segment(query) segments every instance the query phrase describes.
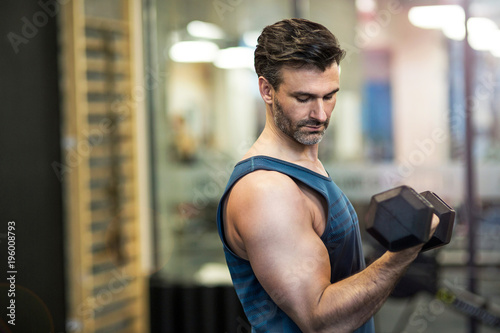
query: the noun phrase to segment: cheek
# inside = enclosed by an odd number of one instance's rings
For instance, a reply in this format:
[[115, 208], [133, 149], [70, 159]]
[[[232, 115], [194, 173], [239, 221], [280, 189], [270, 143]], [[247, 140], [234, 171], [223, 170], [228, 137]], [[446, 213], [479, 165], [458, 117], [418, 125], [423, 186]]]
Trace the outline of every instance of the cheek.
[[334, 99], [327, 104], [327, 108], [325, 108], [327, 111], [329, 117], [332, 114], [336, 104], [336, 99]]
[[333, 108], [336, 104], [336, 97], [337, 96], [333, 97], [331, 101], [333, 106]]
[[306, 103], [302, 103], [294, 101], [288, 101], [286, 102], [281, 104], [282, 108], [284, 112], [289, 118], [294, 119], [300, 119], [307, 116], [308, 112], [309, 112], [309, 108]]

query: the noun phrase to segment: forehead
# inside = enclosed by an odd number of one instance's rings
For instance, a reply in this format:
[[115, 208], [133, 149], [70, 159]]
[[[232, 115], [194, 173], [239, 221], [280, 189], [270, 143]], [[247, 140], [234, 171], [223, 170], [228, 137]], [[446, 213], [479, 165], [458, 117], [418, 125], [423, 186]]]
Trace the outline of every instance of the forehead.
[[316, 67], [305, 67], [299, 68], [283, 67], [281, 70], [282, 82], [279, 89], [285, 92], [291, 92], [298, 91], [314, 93], [318, 94], [327, 93], [339, 88], [339, 70], [338, 65], [335, 63], [323, 71]]

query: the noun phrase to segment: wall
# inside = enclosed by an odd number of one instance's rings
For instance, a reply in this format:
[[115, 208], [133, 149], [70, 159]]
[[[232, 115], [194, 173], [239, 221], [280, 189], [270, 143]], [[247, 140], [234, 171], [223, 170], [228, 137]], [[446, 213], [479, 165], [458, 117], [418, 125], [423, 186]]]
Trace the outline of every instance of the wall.
[[[0, 268], [0, 304], [3, 322], [7, 302], [11, 299], [16, 300], [15, 326], [6, 326], [13, 332], [62, 332], [65, 328], [64, 268], [63, 259], [62, 186], [51, 165], [55, 161], [60, 161], [60, 119], [57, 57], [58, 53], [55, 15], [48, 14], [37, 1], [20, 1], [9, 0], [1, 2], [0, 9], [0, 98], [2, 102], [0, 114]], [[8, 298], [5, 291], [7, 254], [7, 224], [10, 220], [15, 222], [16, 252], [15, 297]], [[9, 40], [9, 35], [12, 40], [21, 42], [12, 44]]]

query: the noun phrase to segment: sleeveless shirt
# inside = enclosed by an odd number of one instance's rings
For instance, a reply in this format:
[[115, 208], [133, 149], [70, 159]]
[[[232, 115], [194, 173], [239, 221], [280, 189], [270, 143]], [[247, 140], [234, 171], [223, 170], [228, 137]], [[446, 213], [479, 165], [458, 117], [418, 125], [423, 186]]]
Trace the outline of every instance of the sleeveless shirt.
[[[277, 305], [259, 282], [252, 269], [250, 262], [236, 255], [229, 247], [225, 239], [223, 227], [223, 208], [229, 192], [235, 183], [247, 174], [257, 170], [277, 171], [305, 184], [323, 196], [328, 205], [328, 218], [324, 233], [320, 237], [328, 251], [331, 267], [331, 283], [339, 281], [356, 273], [365, 268], [365, 265], [357, 216], [351, 204], [345, 195], [331, 179], [299, 165], [267, 156], [255, 156], [237, 163], [219, 203], [217, 213], [217, 222], [218, 232], [221, 239], [226, 260], [236, 292], [246, 315], [252, 327], [252, 333], [289, 333], [301, 332], [297, 325]], [[358, 333], [375, 333], [373, 318], [354, 332]]]

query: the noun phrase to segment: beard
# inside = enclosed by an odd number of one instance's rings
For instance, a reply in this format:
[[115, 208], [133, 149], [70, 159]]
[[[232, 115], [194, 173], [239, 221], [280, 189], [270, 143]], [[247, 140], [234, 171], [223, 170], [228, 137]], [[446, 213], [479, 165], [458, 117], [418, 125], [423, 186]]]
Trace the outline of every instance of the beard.
[[[290, 118], [285, 114], [282, 107], [277, 98], [274, 98], [273, 113], [275, 125], [286, 135], [298, 142], [304, 145], [315, 145], [321, 141], [329, 124], [329, 117], [324, 123], [313, 119], [304, 119], [299, 121], [294, 124]], [[320, 126], [322, 125], [324, 129], [317, 131], [310, 131], [302, 128], [306, 126]]]

